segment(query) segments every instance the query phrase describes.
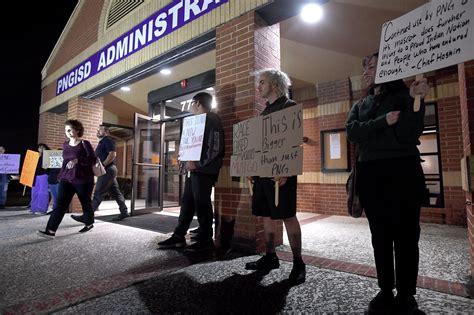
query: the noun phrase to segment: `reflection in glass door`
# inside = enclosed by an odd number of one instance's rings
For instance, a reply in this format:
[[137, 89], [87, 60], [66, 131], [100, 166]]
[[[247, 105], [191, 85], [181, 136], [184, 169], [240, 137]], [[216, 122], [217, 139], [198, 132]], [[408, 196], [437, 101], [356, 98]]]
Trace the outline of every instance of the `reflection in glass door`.
[[179, 205], [182, 187], [182, 175], [180, 175], [179, 170], [178, 154], [179, 150], [181, 123], [181, 118], [163, 123], [164, 133], [163, 160], [164, 181], [163, 182], [163, 207], [174, 207]]
[[135, 113], [135, 133], [133, 159], [132, 182], [133, 180], [131, 207], [132, 214], [144, 213], [147, 212], [160, 211], [162, 207], [160, 195], [160, 180], [161, 158], [161, 123], [147, 116]]

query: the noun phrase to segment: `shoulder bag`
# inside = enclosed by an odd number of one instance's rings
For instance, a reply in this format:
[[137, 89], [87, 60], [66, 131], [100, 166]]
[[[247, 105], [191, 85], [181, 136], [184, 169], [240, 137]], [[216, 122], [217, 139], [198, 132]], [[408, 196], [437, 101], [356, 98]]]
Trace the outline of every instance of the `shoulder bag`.
[[[106, 174], [106, 171], [104, 166], [98, 157], [97, 156], [96, 161], [93, 165], [92, 163], [92, 169], [94, 176], [98, 177], [102, 176]], [[84, 142], [82, 142], [84, 148], [85, 150], [85, 147]]]

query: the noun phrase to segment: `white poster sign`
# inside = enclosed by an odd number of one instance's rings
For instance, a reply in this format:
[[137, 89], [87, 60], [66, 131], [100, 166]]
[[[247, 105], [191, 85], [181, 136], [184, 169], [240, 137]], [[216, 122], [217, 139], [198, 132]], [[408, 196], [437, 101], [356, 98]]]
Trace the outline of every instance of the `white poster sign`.
[[19, 174], [20, 156], [21, 158], [20, 154], [0, 154], [0, 174]]
[[338, 133], [334, 133], [336, 134], [330, 134], [330, 159], [340, 159], [341, 157], [341, 149], [340, 134]]
[[62, 150], [44, 150], [43, 153], [42, 168], [46, 169], [49, 168], [61, 168], [62, 166], [63, 161]]
[[473, 59], [474, 55], [474, 0], [433, 0], [394, 20], [384, 23], [381, 33], [377, 71], [375, 82], [380, 83], [408, 77], [460, 63]]
[[184, 118], [179, 151], [179, 161], [199, 161], [201, 156], [202, 146], [205, 128], [206, 114], [201, 114]]
[[297, 105], [268, 115], [256, 117], [239, 123], [234, 125], [233, 130], [233, 154], [231, 157], [231, 176], [250, 176], [273, 177], [284, 177], [302, 174], [302, 162], [303, 150], [301, 146], [303, 135], [303, 114], [301, 105]]

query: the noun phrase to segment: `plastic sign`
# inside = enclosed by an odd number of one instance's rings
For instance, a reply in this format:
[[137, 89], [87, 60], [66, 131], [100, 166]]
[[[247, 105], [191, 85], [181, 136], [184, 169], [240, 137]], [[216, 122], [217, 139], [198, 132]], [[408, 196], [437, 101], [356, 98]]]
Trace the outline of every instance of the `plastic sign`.
[[0, 154], [0, 174], [18, 174], [19, 172], [20, 156], [21, 158], [20, 154]]
[[36, 170], [39, 158], [39, 152], [28, 150], [27, 150], [20, 177], [20, 183], [26, 186], [32, 187], [33, 186]]

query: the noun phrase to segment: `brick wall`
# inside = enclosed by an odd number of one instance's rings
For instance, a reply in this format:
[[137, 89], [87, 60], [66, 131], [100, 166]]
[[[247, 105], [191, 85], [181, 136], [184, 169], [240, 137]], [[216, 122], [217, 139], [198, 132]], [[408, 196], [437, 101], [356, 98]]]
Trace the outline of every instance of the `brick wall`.
[[[264, 103], [256, 94], [255, 78], [250, 74], [255, 70], [266, 68], [280, 68], [279, 25], [267, 26], [263, 20], [252, 11], [217, 28], [216, 33], [216, 95], [219, 106], [218, 113], [221, 117], [224, 125], [226, 140], [226, 156], [223, 167], [228, 167], [230, 163], [230, 155], [232, 151], [232, 125], [237, 122], [257, 115], [263, 109]], [[227, 181], [216, 186], [215, 195], [216, 210], [220, 215], [223, 226], [234, 225], [232, 245], [238, 248], [254, 252], [260, 252], [264, 251], [263, 225], [261, 220], [252, 216], [250, 206], [250, 197], [246, 188], [233, 188], [230, 176]], [[283, 238], [276, 241], [281, 243]], [[279, 231], [283, 230], [280, 224]]]
[[56, 149], [61, 148], [66, 138], [64, 131], [64, 123], [67, 119], [67, 113], [57, 114], [49, 112], [45, 112], [40, 115], [39, 122], [38, 143], [44, 143], [48, 145], [51, 149]]
[[[458, 72], [460, 96], [460, 101], [462, 124], [462, 128], [463, 146], [464, 150], [463, 155], [468, 156], [473, 154], [472, 142], [474, 141], [474, 62], [471, 61], [466, 63], [458, 65]], [[470, 204], [464, 206], [467, 213], [467, 219], [468, 235], [470, 244], [471, 264], [471, 277], [474, 277], [474, 213], [472, 205]], [[472, 202], [473, 198], [472, 192], [463, 192], [463, 201], [468, 200]]]

